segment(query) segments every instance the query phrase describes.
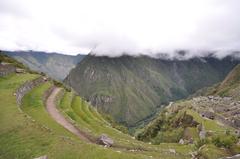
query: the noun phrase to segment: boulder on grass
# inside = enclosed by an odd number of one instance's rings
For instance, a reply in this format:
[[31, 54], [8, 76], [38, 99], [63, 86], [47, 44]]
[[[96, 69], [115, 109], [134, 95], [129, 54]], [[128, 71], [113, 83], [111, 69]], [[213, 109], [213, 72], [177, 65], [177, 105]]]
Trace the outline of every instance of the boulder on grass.
[[43, 155], [45, 156], [41, 156], [33, 159], [48, 159], [47, 155]]
[[106, 135], [104, 134], [102, 134], [97, 140], [98, 144], [103, 145], [109, 147], [111, 147], [113, 144], [114, 143], [113, 140]]

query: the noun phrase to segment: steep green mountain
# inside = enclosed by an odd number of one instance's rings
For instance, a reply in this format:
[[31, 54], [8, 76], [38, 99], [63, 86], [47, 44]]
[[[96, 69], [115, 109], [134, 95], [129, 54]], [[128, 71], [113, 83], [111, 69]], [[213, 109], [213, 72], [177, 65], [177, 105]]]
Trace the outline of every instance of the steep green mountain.
[[208, 91], [207, 95], [208, 94], [213, 95], [227, 96], [232, 97], [235, 99], [240, 100], [240, 93], [239, 95], [240, 87], [240, 65], [237, 65], [227, 76], [221, 83], [210, 89], [212, 91]]
[[20, 51], [12, 52], [4, 51], [4, 53], [12, 57], [26, 65], [33, 70], [46, 73], [46, 74], [55, 79], [59, 80], [63, 80], [67, 75], [71, 69], [75, 67], [77, 63], [81, 61], [84, 56], [85, 55], [81, 55], [73, 56], [60, 54], [54, 53], [48, 53], [42, 52], [28, 51], [30, 52]]
[[97, 57], [92, 55], [88, 55], [72, 70], [65, 80], [65, 83], [69, 85], [73, 88], [83, 97], [90, 102], [100, 111], [111, 115], [119, 122], [124, 123], [129, 126], [132, 126], [145, 118], [150, 116], [156, 112], [156, 108], [161, 107], [161, 105], [171, 101], [184, 98], [193, 93], [200, 88], [212, 85], [224, 79], [226, 75], [238, 62], [230, 57], [220, 60], [212, 57], [200, 58], [196, 58], [188, 60], [171, 60], [155, 59], [144, 56], [139, 57], [123, 56], [115, 58], [105, 57]]
[[227, 97], [225, 96], [231, 97], [237, 100], [240, 100], [240, 94], [238, 93], [240, 90], [240, 64], [239, 64], [230, 72], [229, 73], [224, 80], [219, 83], [216, 84], [210, 87], [206, 87], [197, 91], [197, 92], [192, 95], [192, 97], [201, 96], [210, 96], [208, 95], [216, 96]]

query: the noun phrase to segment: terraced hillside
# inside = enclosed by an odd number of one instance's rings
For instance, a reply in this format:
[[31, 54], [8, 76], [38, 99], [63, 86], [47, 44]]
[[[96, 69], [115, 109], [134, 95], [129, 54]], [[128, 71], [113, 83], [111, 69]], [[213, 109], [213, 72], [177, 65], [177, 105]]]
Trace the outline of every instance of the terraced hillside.
[[[145, 158], [191, 158], [190, 154], [193, 150], [193, 145], [163, 144], [157, 146], [141, 142], [134, 139], [130, 136], [122, 133], [112, 127], [109, 123], [105, 121], [101, 115], [86, 102], [72, 92], [68, 92], [61, 87], [63, 96], [59, 95], [57, 101], [59, 102], [58, 109], [69, 122], [72, 122], [74, 127], [86, 133], [93, 141], [103, 133], [113, 139], [114, 143], [112, 147], [107, 148], [103, 146], [99, 145], [94, 142], [87, 142], [69, 131], [58, 123], [48, 112], [45, 104], [46, 100], [50, 98], [51, 94], [50, 88], [54, 85], [52, 81], [48, 80], [35, 86], [34, 88], [26, 92], [25, 93], [19, 105], [18, 105], [15, 97], [19, 95], [15, 93], [18, 89], [25, 85], [27, 81], [33, 81], [41, 76], [37, 74], [23, 73], [14, 73], [0, 78], [0, 158], [5, 159], [20, 158], [24, 159], [29, 158], [35, 158], [41, 156], [47, 156], [48, 158], [65, 159], [74, 159], [81, 158], [85, 159], [118, 158], [134, 158], [138, 159]], [[31, 88], [27, 86], [24, 90]]]
[[172, 104], [168, 107], [154, 120], [144, 128], [137, 133], [137, 139], [147, 142], [151, 142], [154, 144], [169, 143], [190, 144], [194, 144], [196, 150], [194, 156], [212, 159], [213, 158], [220, 158], [226, 156], [232, 156], [236, 154], [240, 153], [240, 146], [238, 142], [239, 134], [239, 130], [232, 127], [215, 119], [210, 119], [207, 117], [203, 117], [198, 111], [194, 110], [192, 104], [192, 100], [188, 101], [180, 101]]
[[[145, 129], [137, 135], [138, 140], [114, 128], [114, 123], [110, 123], [93, 107], [74, 92], [65, 89], [64, 87], [56, 86], [52, 80], [35, 73], [31, 74], [26, 68], [26, 72], [11, 73], [0, 77], [0, 159], [7, 159], [17, 158], [24, 159], [28, 158], [45, 157], [52, 159], [124, 159], [150, 159], [152, 158], [177, 159], [197, 157], [202, 157], [212, 159], [233, 155], [240, 152], [240, 148], [237, 142], [236, 129], [230, 126], [222, 125], [215, 121], [203, 117], [194, 109], [191, 101], [182, 101], [172, 104], [155, 120]], [[100, 144], [99, 138], [103, 134], [114, 141], [110, 147]]]
[[179, 101], [169, 104], [159, 115], [159, 116], [146, 127], [139, 131], [137, 138], [144, 141], [159, 144], [163, 142], [178, 143], [194, 143], [198, 148], [196, 156], [201, 156], [207, 158], [219, 158], [225, 155], [232, 155], [240, 153], [240, 146], [239, 142], [240, 134], [240, 124], [239, 107], [240, 103], [239, 86], [240, 73], [239, 72], [240, 68], [238, 64], [222, 82], [214, 87], [206, 89], [205, 96], [194, 97], [191, 99]]
[[138, 153], [143, 152], [154, 152], [163, 153], [160, 155], [169, 154], [169, 150], [165, 147], [175, 149], [177, 150], [175, 151], [184, 156], [186, 156], [182, 153], [189, 151], [186, 149], [190, 148], [191, 150], [191, 145], [187, 146], [183, 146], [174, 144], [164, 144], [157, 146], [150, 145], [136, 140], [132, 137], [117, 130], [112, 128], [110, 124], [106, 122], [104, 118], [92, 107], [86, 102], [82, 100], [79, 96], [74, 96], [73, 92], [65, 92], [63, 97], [59, 105], [60, 109], [71, 122], [77, 127], [82, 130], [86, 133], [91, 135], [90, 137], [94, 139], [96, 139], [99, 135], [104, 134], [106, 134], [113, 139], [115, 143], [114, 143], [113, 147], [126, 149], [130, 151], [137, 151]]
[[12, 75], [0, 80], [1, 115], [0, 126], [1, 124], [0, 133], [0, 158], [6, 159], [19, 158], [32, 158], [46, 155], [50, 158], [146, 158], [146, 156], [133, 153], [124, 152], [120, 153], [113, 149], [104, 149], [103, 147], [92, 144], [85, 143], [55, 122], [47, 113], [44, 107], [44, 103], [42, 100], [42, 96], [51, 84], [49, 83], [44, 84], [34, 89], [25, 96], [23, 100], [23, 104], [21, 107], [24, 112], [19, 111], [15, 98], [13, 94], [16, 89], [27, 80], [35, 79], [37, 75], [26, 74], [24, 75]]

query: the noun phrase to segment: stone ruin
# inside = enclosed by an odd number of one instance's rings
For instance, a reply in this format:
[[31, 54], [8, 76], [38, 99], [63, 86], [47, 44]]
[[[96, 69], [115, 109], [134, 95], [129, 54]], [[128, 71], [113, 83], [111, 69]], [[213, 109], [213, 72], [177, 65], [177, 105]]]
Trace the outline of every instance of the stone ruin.
[[237, 101], [235, 100], [231, 97], [209, 96], [200, 96], [192, 99], [192, 105], [193, 109], [197, 111], [201, 116], [212, 120], [217, 120], [222, 123], [226, 125], [228, 125], [238, 129], [240, 128], [240, 101]]
[[0, 63], [0, 77], [3, 77], [13, 73], [15, 73], [16, 69], [13, 65]]
[[47, 81], [46, 80], [45, 77], [40, 77], [36, 79], [33, 79], [35, 80], [25, 82], [20, 88], [18, 88], [15, 94], [16, 96], [16, 100], [18, 105], [21, 105], [21, 102], [24, 95], [35, 87], [38, 86], [43, 83]]

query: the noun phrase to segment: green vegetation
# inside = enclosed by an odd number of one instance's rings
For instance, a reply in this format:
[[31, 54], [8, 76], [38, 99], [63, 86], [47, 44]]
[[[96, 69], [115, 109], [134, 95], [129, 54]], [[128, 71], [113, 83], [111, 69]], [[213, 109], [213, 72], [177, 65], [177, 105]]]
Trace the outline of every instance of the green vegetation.
[[146, 149], [147, 151], [143, 153], [149, 153], [152, 155], [156, 154], [152, 152], [154, 152], [159, 153], [164, 156], [166, 155], [166, 158], [168, 158], [167, 152], [169, 148], [176, 149], [176, 150], [179, 154], [183, 155], [183, 158], [185, 158], [183, 154], [187, 151], [191, 151], [193, 147], [189, 146], [184, 146], [173, 144], [161, 144], [157, 146], [151, 145], [135, 140], [131, 137], [113, 128], [115, 126], [109, 125], [109, 124], [95, 109], [86, 102], [79, 97], [75, 96], [73, 92], [68, 92], [66, 91], [63, 96], [62, 100], [60, 101], [59, 108], [65, 115], [69, 120], [70, 120], [78, 127], [82, 130], [89, 133], [95, 138], [102, 134], [106, 134], [113, 139], [115, 143], [114, 145], [117, 146], [122, 147], [126, 147], [129, 149]]
[[[237, 145], [238, 139], [235, 133], [235, 129], [229, 126], [219, 124], [216, 120], [210, 120], [202, 117], [196, 112], [192, 108], [191, 110], [190, 101], [186, 101], [181, 101], [177, 102], [166, 108], [161, 112], [157, 118], [150, 123], [142, 130], [136, 134], [137, 139], [145, 141], [150, 141], [154, 144], [160, 144], [164, 142], [174, 143], [178, 143], [180, 140], [184, 141], [184, 144], [194, 144], [195, 149], [199, 158], [208, 158], [206, 159], [218, 158], [226, 156], [230, 156], [236, 154], [240, 152], [239, 146]], [[204, 129], [205, 133], [205, 139], [200, 139], [199, 133]]]
[[78, 96], [74, 96], [72, 92], [65, 92], [65, 93], [60, 103], [59, 107], [65, 115], [72, 119], [76, 126], [77, 126], [81, 129], [91, 133], [95, 138], [102, 134], [107, 134], [117, 142], [117, 144], [123, 144], [129, 146], [133, 146], [133, 143], [129, 142], [131, 141], [137, 144], [135, 145], [137, 146], [141, 145], [140, 144], [129, 136], [113, 128], [112, 127], [95, 109], [88, 105], [88, 103], [83, 100]]
[[[190, 152], [196, 151], [199, 158], [213, 159], [232, 155], [240, 152], [240, 148], [237, 144], [238, 139], [231, 132], [235, 129], [228, 127], [219, 125], [216, 121], [204, 119], [190, 107], [190, 101], [181, 101], [168, 108], [163, 110], [156, 119], [149, 124], [145, 129], [138, 133], [137, 138], [152, 143], [146, 143], [136, 140], [132, 137], [124, 133], [126, 129], [112, 120], [110, 116], [102, 116], [98, 111], [82, 98], [78, 96], [73, 92], [65, 89], [60, 82], [53, 81], [49, 81], [34, 88], [23, 97], [21, 106], [16, 105], [16, 98], [14, 92], [26, 81], [35, 79], [42, 75], [26, 73], [24, 74], [14, 74], [0, 78], [0, 159], [24, 158], [33, 158], [46, 155], [51, 159], [67, 159], [84, 158], [102, 159], [113, 158], [119, 159], [123, 158], [134, 159], [139, 159], [162, 158], [168, 159], [191, 158]], [[97, 138], [102, 134], [106, 134], [115, 141], [112, 148], [107, 148], [91, 143], [87, 143], [79, 138], [57, 123], [48, 113], [45, 108], [45, 93], [54, 85], [56, 85], [64, 89], [59, 95], [57, 101], [59, 110], [67, 119], [93, 139]], [[136, 93], [140, 93], [144, 101], [150, 101], [150, 99], [131, 87], [123, 90], [129, 92], [132, 98], [137, 99]], [[107, 90], [101, 92], [102, 97], [96, 99], [111, 101], [110, 94]], [[207, 130], [206, 139], [199, 139], [200, 124]], [[185, 140], [183, 145], [176, 143], [181, 139]], [[179, 89], [174, 89], [175, 94], [179, 93]], [[146, 111], [141, 109], [140, 113]], [[124, 99], [128, 98], [125, 95]]]
[[[127, 134], [128, 132], [127, 126], [126, 128], [125, 126], [118, 123], [109, 115], [105, 114], [101, 114], [104, 119], [109, 123], [110, 123], [112, 127], [122, 132]], [[89, 107], [94, 116], [99, 116], [95, 113], [93, 112], [97, 112], [91, 107]]]
[[229, 154], [229, 152], [225, 149], [221, 149], [212, 144], [207, 144], [203, 146], [198, 153], [198, 157], [200, 158], [207, 159], [218, 159], [223, 157], [224, 156], [231, 156], [231, 154]]
[[[167, 159], [170, 158], [189, 158], [188, 153], [193, 149], [190, 147], [171, 144], [164, 144], [157, 146], [150, 145], [133, 140], [132, 138], [108, 126], [108, 128], [106, 122], [99, 113], [97, 116], [93, 115], [98, 113], [93, 109], [89, 109], [88, 105], [86, 102], [80, 110], [76, 109], [79, 113], [83, 111], [86, 115], [84, 120], [89, 122], [80, 126], [84, 127], [86, 124], [93, 134], [95, 130], [99, 134], [106, 131], [109, 136], [114, 137], [114, 141], [119, 142], [120, 145], [132, 147], [138, 145], [147, 150], [147, 151], [130, 152], [123, 149], [106, 149], [100, 146], [92, 144], [88, 144], [82, 141], [78, 138], [59, 125], [48, 115], [44, 107], [44, 103], [42, 98], [44, 93], [52, 84], [48, 82], [35, 88], [24, 96], [21, 108], [24, 112], [21, 112], [16, 104], [15, 96], [13, 94], [15, 90], [28, 80], [36, 79], [40, 75], [26, 74], [22, 74], [20, 75], [13, 75], [6, 77], [0, 79], [0, 105], [1, 109], [0, 116], [0, 158], [5, 159], [20, 158], [33, 158], [45, 155], [52, 159], [52, 158], [61, 159], [61, 158], [68, 159], [83, 158], [103, 159], [112, 158], [116, 159], [127, 158], [131, 159], [152, 158], [157, 158], [162, 157]], [[63, 97], [63, 99], [59, 107], [62, 109], [71, 109], [67, 106], [77, 105], [83, 103], [79, 97], [75, 97], [70, 92], [66, 92]], [[173, 154], [169, 154], [169, 148], [176, 149], [177, 155]], [[84, 121], [78, 114], [76, 119]], [[71, 100], [73, 96], [73, 103]]]
[[138, 123], [156, 113], [157, 108], [161, 107], [162, 104], [167, 104], [168, 102], [184, 98], [201, 88], [206, 87], [221, 81], [225, 76], [238, 62], [227, 58], [220, 60], [213, 58], [205, 58], [206, 63], [201, 59], [195, 59], [179, 61], [180, 60], [170, 60], [154, 59], [143, 56], [139, 57], [123, 56], [117, 58], [99, 57], [88, 55], [73, 69], [71, 71], [68, 77], [64, 80], [66, 84], [70, 85], [81, 96], [98, 108], [98, 111], [112, 116], [114, 120], [129, 127], [134, 127]]
[[185, 130], [190, 130], [191, 132], [195, 131], [197, 126], [199, 123], [196, 122], [191, 115], [189, 115], [184, 111], [179, 112], [166, 115], [166, 111], [163, 111], [159, 116], [158, 118], [157, 118], [152, 122], [141, 132], [137, 134], [137, 139], [144, 141], [151, 141], [155, 144], [158, 144], [164, 142], [172, 143], [176, 143], [182, 138], [192, 138], [194, 137], [190, 134], [184, 133]]
[[232, 97], [237, 100], [240, 100], [240, 97], [238, 93], [240, 89], [240, 64], [239, 64], [230, 72], [222, 82], [214, 87], [211, 87], [205, 94], [216, 95], [223, 96], [221, 97], [227, 96]]
[[66, 91], [70, 92], [71, 90], [72, 89], [68, 87], [63, 84], [63, 83], [56, 80], [52, 80], [54, 85], [57, 87], [61, 87], [65, 89]]
[[38, 87], [35, 88], [25, 95], [22, 101], [21, 109], [28, 115], [32, 118], [38, 123], [50, 129], [50, 131], [52, 131], [56, 133], [60, 133], [57, 135], [69, 136], [73, 137], [73, 135], [69, 132], [64, 129], [66, 128], [64, 128], [54, 121], [55, 120], [51, 118], [48, 113], [45, 109], [43, 98], [43, 94], [51, 87], [51, 83], [50, 82], [46, 82], [48, 83], [43, 84]]
[[238, 140], [237, 141], [237, 137], [229, 134], [225, 134], [227, 135], [220, 135], [214, 136], [212, 140], [214, 140], [211, 142], [213, 142], [215, 146], [219, 147], [230, 148], [235, 144], [236, 144]]
[[[35, 89], [24, 98], [24, 110], [32, 117], [30, 118], [24, 113], [20, 112], [16, 103], [15, 96], [12, 95], [16, 89], [27, 80], [35, 79], [38, 75], [26, 74], [22, 75], [12, 75], [4, 78], [0, 78], [0, 105], [1, 109], [0, 116], [0, 158], [7, 159], [17, 158], [21, 159], [38, 157], [46, 154], [49, 158], [66, 159], [74, 159], [78, 156], [77, 158], [113, 158], [147, 158], [147, 156], [143, 156], [132, 153], [125, 152], [119, 153], [111, 149], [105, 149], [98, 146], [84, 143], [56, 124], [51, 118], [47, 116], [44, 110], [43, 102], [41, 102], [41, 94], [49, 87], [49, 83], [43, 85]], [[49, 129], [45, 127], [49, 125]]]

